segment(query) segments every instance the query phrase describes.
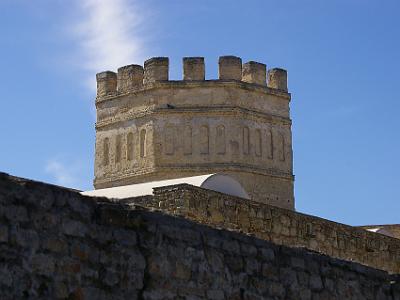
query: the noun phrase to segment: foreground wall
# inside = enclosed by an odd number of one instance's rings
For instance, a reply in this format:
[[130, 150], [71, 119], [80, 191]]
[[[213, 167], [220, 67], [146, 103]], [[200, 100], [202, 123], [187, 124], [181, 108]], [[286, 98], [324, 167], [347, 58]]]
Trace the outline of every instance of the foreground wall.
[[105, 199], [96, 199], [81, 196], [76, 192], [62, 188], [16, 178], [0, 173], [0, 287], [1, 299], [43, 298], [48, 299], [259, 299], [400, 299], [399, 277], [357, 264], [338, 260], [302, 249], [294, 249], [276, 245], [244, 234], [215, 229], [182, 218], [170, 216], [127, 203], [113, 203]]

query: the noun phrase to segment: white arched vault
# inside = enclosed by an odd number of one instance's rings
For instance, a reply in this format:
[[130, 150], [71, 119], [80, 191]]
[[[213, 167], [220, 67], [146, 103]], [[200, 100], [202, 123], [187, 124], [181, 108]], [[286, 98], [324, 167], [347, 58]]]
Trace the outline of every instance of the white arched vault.
[[149, 182], [129, 185], [95, 190], [82, 192], [80, 193], [83, 195], [98, 197], [105, 197], [113, 199], [125, 199], [139, 196], [152, 195], [153, 193], [153, 188], [182, 184], [187, 184], [219, 192], [226, 194], [243, 198], [250, 199], [249, 195], [238, 181], [230, 176], [229, 175], [217, 173], [218, 174], [211, 174], [166, 180]]

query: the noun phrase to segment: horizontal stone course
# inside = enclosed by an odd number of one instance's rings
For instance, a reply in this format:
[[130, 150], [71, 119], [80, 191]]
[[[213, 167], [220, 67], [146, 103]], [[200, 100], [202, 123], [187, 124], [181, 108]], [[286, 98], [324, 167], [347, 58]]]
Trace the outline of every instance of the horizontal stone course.
[[[238, 221], [250, 214], [257, 216], [257, 220], [272, 220], [276, 218], [290, 227], [294, 216], [277, 212], [272, 208], [264, 206], [250, 207], [238, 199], [202, 190], [194, 190], [189, 187], [177, 187], [157, 190], [155, 197], [136, 198], [119, 202], [103, 198], [82, 197], [75, 191], [13, 177], [0, 173], [0, 208], [15, 206], [24, 207], [28, 210], [27, 219], [11, 219], [0, 215], [0, 277], [1, 299], [245, 299], [399, 299], [400, 291], [399, 276], [351, 262], [337, 259], [304, 249], [286, 247], [253, 236], [245, 231], [252, 229], [253, 223], [246, 218], [246, 230], [240, 228]], [[229, 223], [223, 224], [220, 214], [216, 223], [198, 224], [204, 223], [212, 209], [228, 211], [241, 208], [243, 214], [229, 213]], [[51, 226], [36, 221], [32, 226], [35, 217], [47, 214], [60, 221]], [[143, 204], [158, 202], [169, 207], [162, 211]], [[21, 233], [26, 239], [19, 246], [15, 237]], [[318, 236], [312, 227], [308, 231], [309, 236]], [[24, 242], [37, 240], [37, 247]], [[46, 205], [40, 202], [43, 197], [47, 198]], [[196, 213], [196, 209], [203, 210], [203, 214]], [[173, 206], [181, 208], [173, 211]]]

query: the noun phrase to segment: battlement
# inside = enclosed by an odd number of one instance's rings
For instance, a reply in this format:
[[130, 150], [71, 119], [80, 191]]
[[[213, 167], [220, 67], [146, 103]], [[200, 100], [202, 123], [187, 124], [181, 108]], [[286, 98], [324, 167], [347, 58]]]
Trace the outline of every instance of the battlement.
[[[101, 72], [96, 75], [97, 83], [97, 98], [109, 97], [152, 88], [154, 83], [169, 81], [169, 61], [168, 57], [154, 57], [144, 61], [144, 67], [137, 65], [129, 65], [119, 68], [117, 73], [110, 71]], [[252, 61], [242, 64], [241, 58], [234, 56], [220, 56], [218, 63], [218, 81], [235, 81], [265, 87], [282, 92], [287, 93], [287, 71], [279, 68], [268, 69], [265, 64]], [[183, 57], [183, 81], [208, 82], [205, 78], [205, 63], [203, 57]]]

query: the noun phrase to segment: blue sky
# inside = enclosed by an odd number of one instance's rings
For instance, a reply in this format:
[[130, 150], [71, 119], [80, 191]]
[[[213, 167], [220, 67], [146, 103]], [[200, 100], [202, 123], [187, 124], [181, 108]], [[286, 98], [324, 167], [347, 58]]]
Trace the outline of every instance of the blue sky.
[[210, 0], [198, 1], [156, 0], [140, 1], [118, 0], [34, 0], [0, 0], [0, 82], [1, 92], [0, 127], [1, 135], [0, 170], [18, 176], [84, 189], [91, 189], [93, 176], [95, 73], [133, 63], [140, 63], [152, 56], [169, 56], [171, 65], [170, 78], [181, 79], [181, 58], [185, 56], [204, 56], [206, 60], [206, 78], [217, 78], [217, 56], [233, 54], [242, 57], [244, 61], [254, 60], [266, 63], [268, 67], [283, 67], [289, 71], [289, 89], [292, 94], [291, 111], [293, 122], [293, 135], [296, 208], [302, 212], [353, 225], [366, 224], [399, 223], [400, 199], [399, 191], [400, 177], [400, 127], [399, 123], [400, 101], [397, 90], [400, 85], [400, 2], [396, 0], [274, 1], [240, 1]]

